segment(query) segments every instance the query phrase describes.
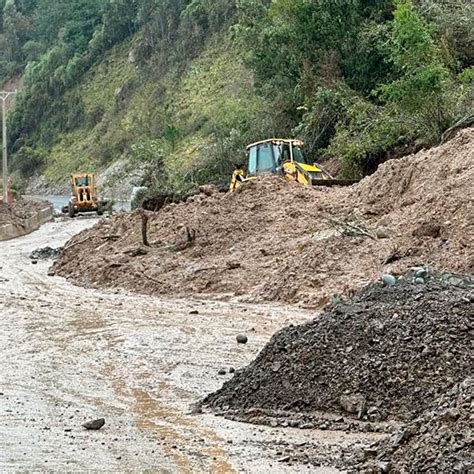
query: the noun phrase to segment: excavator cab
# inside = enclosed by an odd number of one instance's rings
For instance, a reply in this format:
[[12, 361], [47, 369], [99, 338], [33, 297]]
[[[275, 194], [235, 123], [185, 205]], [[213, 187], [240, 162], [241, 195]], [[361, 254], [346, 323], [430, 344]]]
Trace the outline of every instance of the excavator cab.
[[278, 174], [283, 176], [287, 179], [298, 182], [304, 185], [323, 185], [327, 186], [336, 185], [347, 185], [352, 184], [356, 181], [348, 180], [336, 180], [319, 164], [309, 162], [303, 152], [303, 142], [299, 140], [289, 139], [269, 139], [252, 144], [247, 147], [247, 168], [245, 173], [243, 170], [235, 170], [232, 176], [230, 187], [230, 192], [234, 191], [244, 182], [264, 174]]

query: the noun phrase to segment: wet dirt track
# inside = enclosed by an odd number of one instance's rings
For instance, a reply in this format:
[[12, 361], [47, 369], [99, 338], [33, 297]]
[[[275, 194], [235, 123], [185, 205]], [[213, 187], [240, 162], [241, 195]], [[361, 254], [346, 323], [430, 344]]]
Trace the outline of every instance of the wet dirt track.
[[[190, 415], [190, 405], [220, 386], [228, 376], [217, 376], [218, 369], [240, 368], [251, 361], [276, 330], [290, 323], [300, 323], [310, 318], [311, 314], [295, 308], [189, 300], [166, 300], [111, 291], [86, 290], [74, 286], [61, 278], [47, 276], [48, 262], [31, 263], [27, 256], [32, 250], [48, 245], [52, 247], [63, 245], [71, 236], [96, 221], [79, 219], [48, 224], [29, 236], [0, 244], [0, 471], [72, 471], [147, 472], [290, 472], [315, 470], [306, 465], [278, 463], [281, 453], [290, 445], [308, 443], [329, 451], [359, 441], [362, 435], [318, 431], [261, 427], [233, 422], [210, 415]], [[87, 432], [80, 426], [85, 420], [106, 417], [106, 426], [98, 432]], [[240, 332], [249, 335], [248, 345], [237, 345], [235, 338]], [[323, 467], [320, 472], [333, 472]]]

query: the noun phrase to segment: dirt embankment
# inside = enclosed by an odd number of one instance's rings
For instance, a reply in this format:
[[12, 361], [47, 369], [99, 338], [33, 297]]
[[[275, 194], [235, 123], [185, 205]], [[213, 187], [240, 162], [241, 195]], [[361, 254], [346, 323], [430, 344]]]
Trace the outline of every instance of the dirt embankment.
[[465, 378], [474, 363], [470, 347], [474, 314], [474, 279], [451, 277], [441, 281], [432, 278], [424, 284], [417, 284], [406, 278], [390, 288], [378, 282], [365, 288], [349, 301], [335, 304], [320, 317], [308, 324], [286, 328], [276, 334], [251, 365], [240, 371], [216, 393], [209, 396], [203, 403], [214, 408], [238, 410], [256, 408], [293, 412], [318, 410], [352, 414], [358, 419], [407, 421], [418, 415], [430, 406], [455, 383]]
[[[324, 413], [324, 422], [318, 425], [322, 428], [348, 429], [347, 420], [357, 419], [370, 422], [372, 430], [381, 421], [401, 421], [407, 424], [390, 438], [347, 460], [350, 465], [369, 472], [468, 472], [472, 465], [472, 437], [470, 431], [470, 413], [474, 384], [469, 378], [474, 362], [471, 345], [474, 316], [474, 278], [448, 275], [439, 278], [425, 275], [425, 284], [408, 275], [391, 287], [378, 283], [365, 287], [350, 300], [332, 305], [322, 316], [305, 325], [288, 327], [277, 333], [252, 363], [240, 371], [218, 391], [206, 397], [202, 404], [235, 419], [254, 422], [268, 422], [268, 415], [275, 425], [284, 426], [296, 419], [311, 417], [319, 423], [318, 413]], [[342, 416], [340, 418], [328, 417], [327, 412]]]
[[4, 207], [0, 201], [0, 226], [11, 224], [20, 227], [22, 227], [25, 221], [47, 206], [44, 202], [20, 199], [14, 202], [11, 208], [5, 206]]
[[425, 264], [437, 270], [472, 272], [474, 268], [474, 186], [474, 127], [460, 132], [456, 138], [443, 146], [383, 164], [377, 173], [350, 188], [306, 188], [271, 176], [250, 182], [237, 193], [195, 196], [184, 203], [170, 205], [155, 213], [149, 213], [149, 248], [141, 245], [139, 213], [118, 215], [73, 238], [53, 269], [58, 273], [84, 285], [121, 287], [144, 293], [165, 295], [228, 294], [258, 301], [273, 300], [305, 304], [310, 307], [324, 307], [334, 293], [353, 292], [379, 276], [381, 272], [404, 272], [408, 266]]
[[463, 380], [456, 384], [438, 399], [431, 409], [427, 410], [404, 429], [388, 439], [376, 444], [368, 453], [373, 459], [368, 460], [356, 466], [358, 471], [370, 469], [377, 472], [377, 467], [383, 465], [395, 472], [437, 472], [441, 473], [458, 472], [471, 473], [474, 468], [474, 452], [472, 442], [472, 405], [474, 394], [474, 379], [470, 377]]

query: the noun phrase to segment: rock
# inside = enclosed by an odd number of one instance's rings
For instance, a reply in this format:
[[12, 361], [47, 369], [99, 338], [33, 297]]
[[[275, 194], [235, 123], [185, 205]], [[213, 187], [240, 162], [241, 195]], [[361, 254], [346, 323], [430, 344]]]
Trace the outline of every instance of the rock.
[[227, 261], [226, 263], [226, 267], [230, 270], [237, 269], [241, 267], [241, 263], [236, 261]]
[[353, 414], [359, 414], [363, 410], [366, 403], [365, 397], [360, 394], [354, 394], [352, 395], [342, 395], [339, 400], [341, 407], [347, 412]]
[[218, 375], [224, 375], [226, 374], [226, 370], [222, 368], [220, 370], [219, 368]]
[[37, 260], [33, 260], [30, 262], [34, 265], [35, 265], [39, 262]]
[[248, 340], [247, 336], [240, 334], [236, 336], [236, 338], [237, 342], [241, 344], [245, 344], [249, 341]]
[[282, 462], [288, 462], [290, 461], [290, 457], [289, 456], [285, 456], [285, 457], [278, 459], [278, 462], [284, 463]]
[[130, 256], [133, 257], [143, 256], [148, 254], [148, 250], [145, 248], [141, 246], [138, 247], [133, 249], [130, 249], [124, 252], [125, 254]]
[[422, 267], [423, 268], [420, 268], [416, 269], [415, 273], [415, 277], [420, 278], [426, 279], [429, 275], [429, 274], [428, 270]]
[[381, 415], [379, 411], [376, 407], [371, 407], [371, 408], [367, 410], [367, 416], [369, 420], [369, 421], [374, 422], [380, 421], [381, 419]]
[[82, 426], [88, 430], [98, 430], [102, 428], [105, 424], [105, 420], [104, 418], [100, 418], [95, 420], [89, 421], [83, 424]]
[[206, 184], [208, 185], [203, 185], [199, 187], [199, 191], [207, 196], [211, 196], [219, 193], [219, 189], [216, 185], [210, 184]]
[[440, 225], [429, 222], [430, 223], [425, 223], [419, 226], [415, 229], [413, 230], [412, 235], [416, 237], [427, 237], [438, 238], [441, 232], [441, 227]]
[[421, 285], [425, 284], [425, 282], [424, 278], [419, 277], [415, 279], [415, 283]]
[[194, 315], [200, 314], [199, 313], [199, 311], [197, 310], [191, 310], [189, 313], [189, 314]]
[[384, 274], [382, 277], [382, 282], [383, 280], [384, 285], [389, 286], [393, 286], [396, 284], [397, 280], [393, 275], [388, 274]]
[[379, 239], [385, 239], [389, 238], [393, 235], [393, 231], [385, 227], [378, 227], [376, 230], [376, 237]]
[[391, 446], [395, 447], [396, 448], [398, 447], [405, 441], [410, 437], [410, 433], [406, 430], [404, 430], [397, 433], [392, 437], [390, 442]]
[[392, 467], [390, 462], [379, 462], [377, 466], [381, 473], [386, 474], [384, 473], [388, 473], [391, 471]]
[[460, 414], [459, 410], [455, 409], [447, 409], [446, 411], [441, 414], [441, 419], [445, 421], [455, 421], [459, 419], [460, 415]]
[[288, 423], [290, 427], [294, 428], [298, 428], [300, 424], [297, 420], [290, 420]]
[[235, 368], [234, 367], [230, 367], [229, 369], [229, 373], [233, 374], [234, 372], [235, 374]]
[[273, 372], [277, 372], [279, 371], [281, 367], [281, 363], [280, 362], [276, 362], [274, 363], [273, 363], [271, 368]]
[[29, 257], [32, 260], [46, 260], [50, 259], [54, 260], [55, 259], [59, 256], [61, 248], [56, 248], [54, 249], [48, 246], [46, 247], [37, 249], [32, 252]]
[[464, 286], [464, 280], [461, 278], [453, 276], [450, 276], [448, 280], [450, 284], [456, 286], [460, 286], [460, 287]]

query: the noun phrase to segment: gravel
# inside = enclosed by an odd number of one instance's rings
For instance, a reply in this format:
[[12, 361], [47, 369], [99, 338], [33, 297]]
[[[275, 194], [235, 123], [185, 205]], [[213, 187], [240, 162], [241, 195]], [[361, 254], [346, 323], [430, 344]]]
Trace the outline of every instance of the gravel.
[[[432, 406], [435, 401], [455, 384], [465, 379], [473, 365], [471, 346], [474, 310], [472, 303], [474, 280], [469, 276], [445, 275], [431, 278], [423, 285], [416, 285], [408, 276], [389, 288], [381, 283], [370, 284], [351, 299], [333, 305], [320, 317], [305, 325], [288, 327], [277, 333], [249, 366], [241, 370], [218, 391], [205, 399], [202, 405], [221, 410], [225, 408], [233, 410], [263, 409], [302, 412], [325, 410], [365, 420], [410, 420]], [[456, 281], [458, 286], [451, 285], [450, 281]]]
[[401, 431], [371, 448], [372, 458], [354, 466], [358, 472], [362, 470], [379, 472], [382, 465], [389, 465], [391, 470], [395, 472], [433, 472], [468, 473], [474, 470], [474, 461], [471, 411], [474, 392], [474, 378], [467, 378], [461, 382], [456, 384], [436, 401], [433, 407], [427, 410], [419, 417], [409, 424]]

